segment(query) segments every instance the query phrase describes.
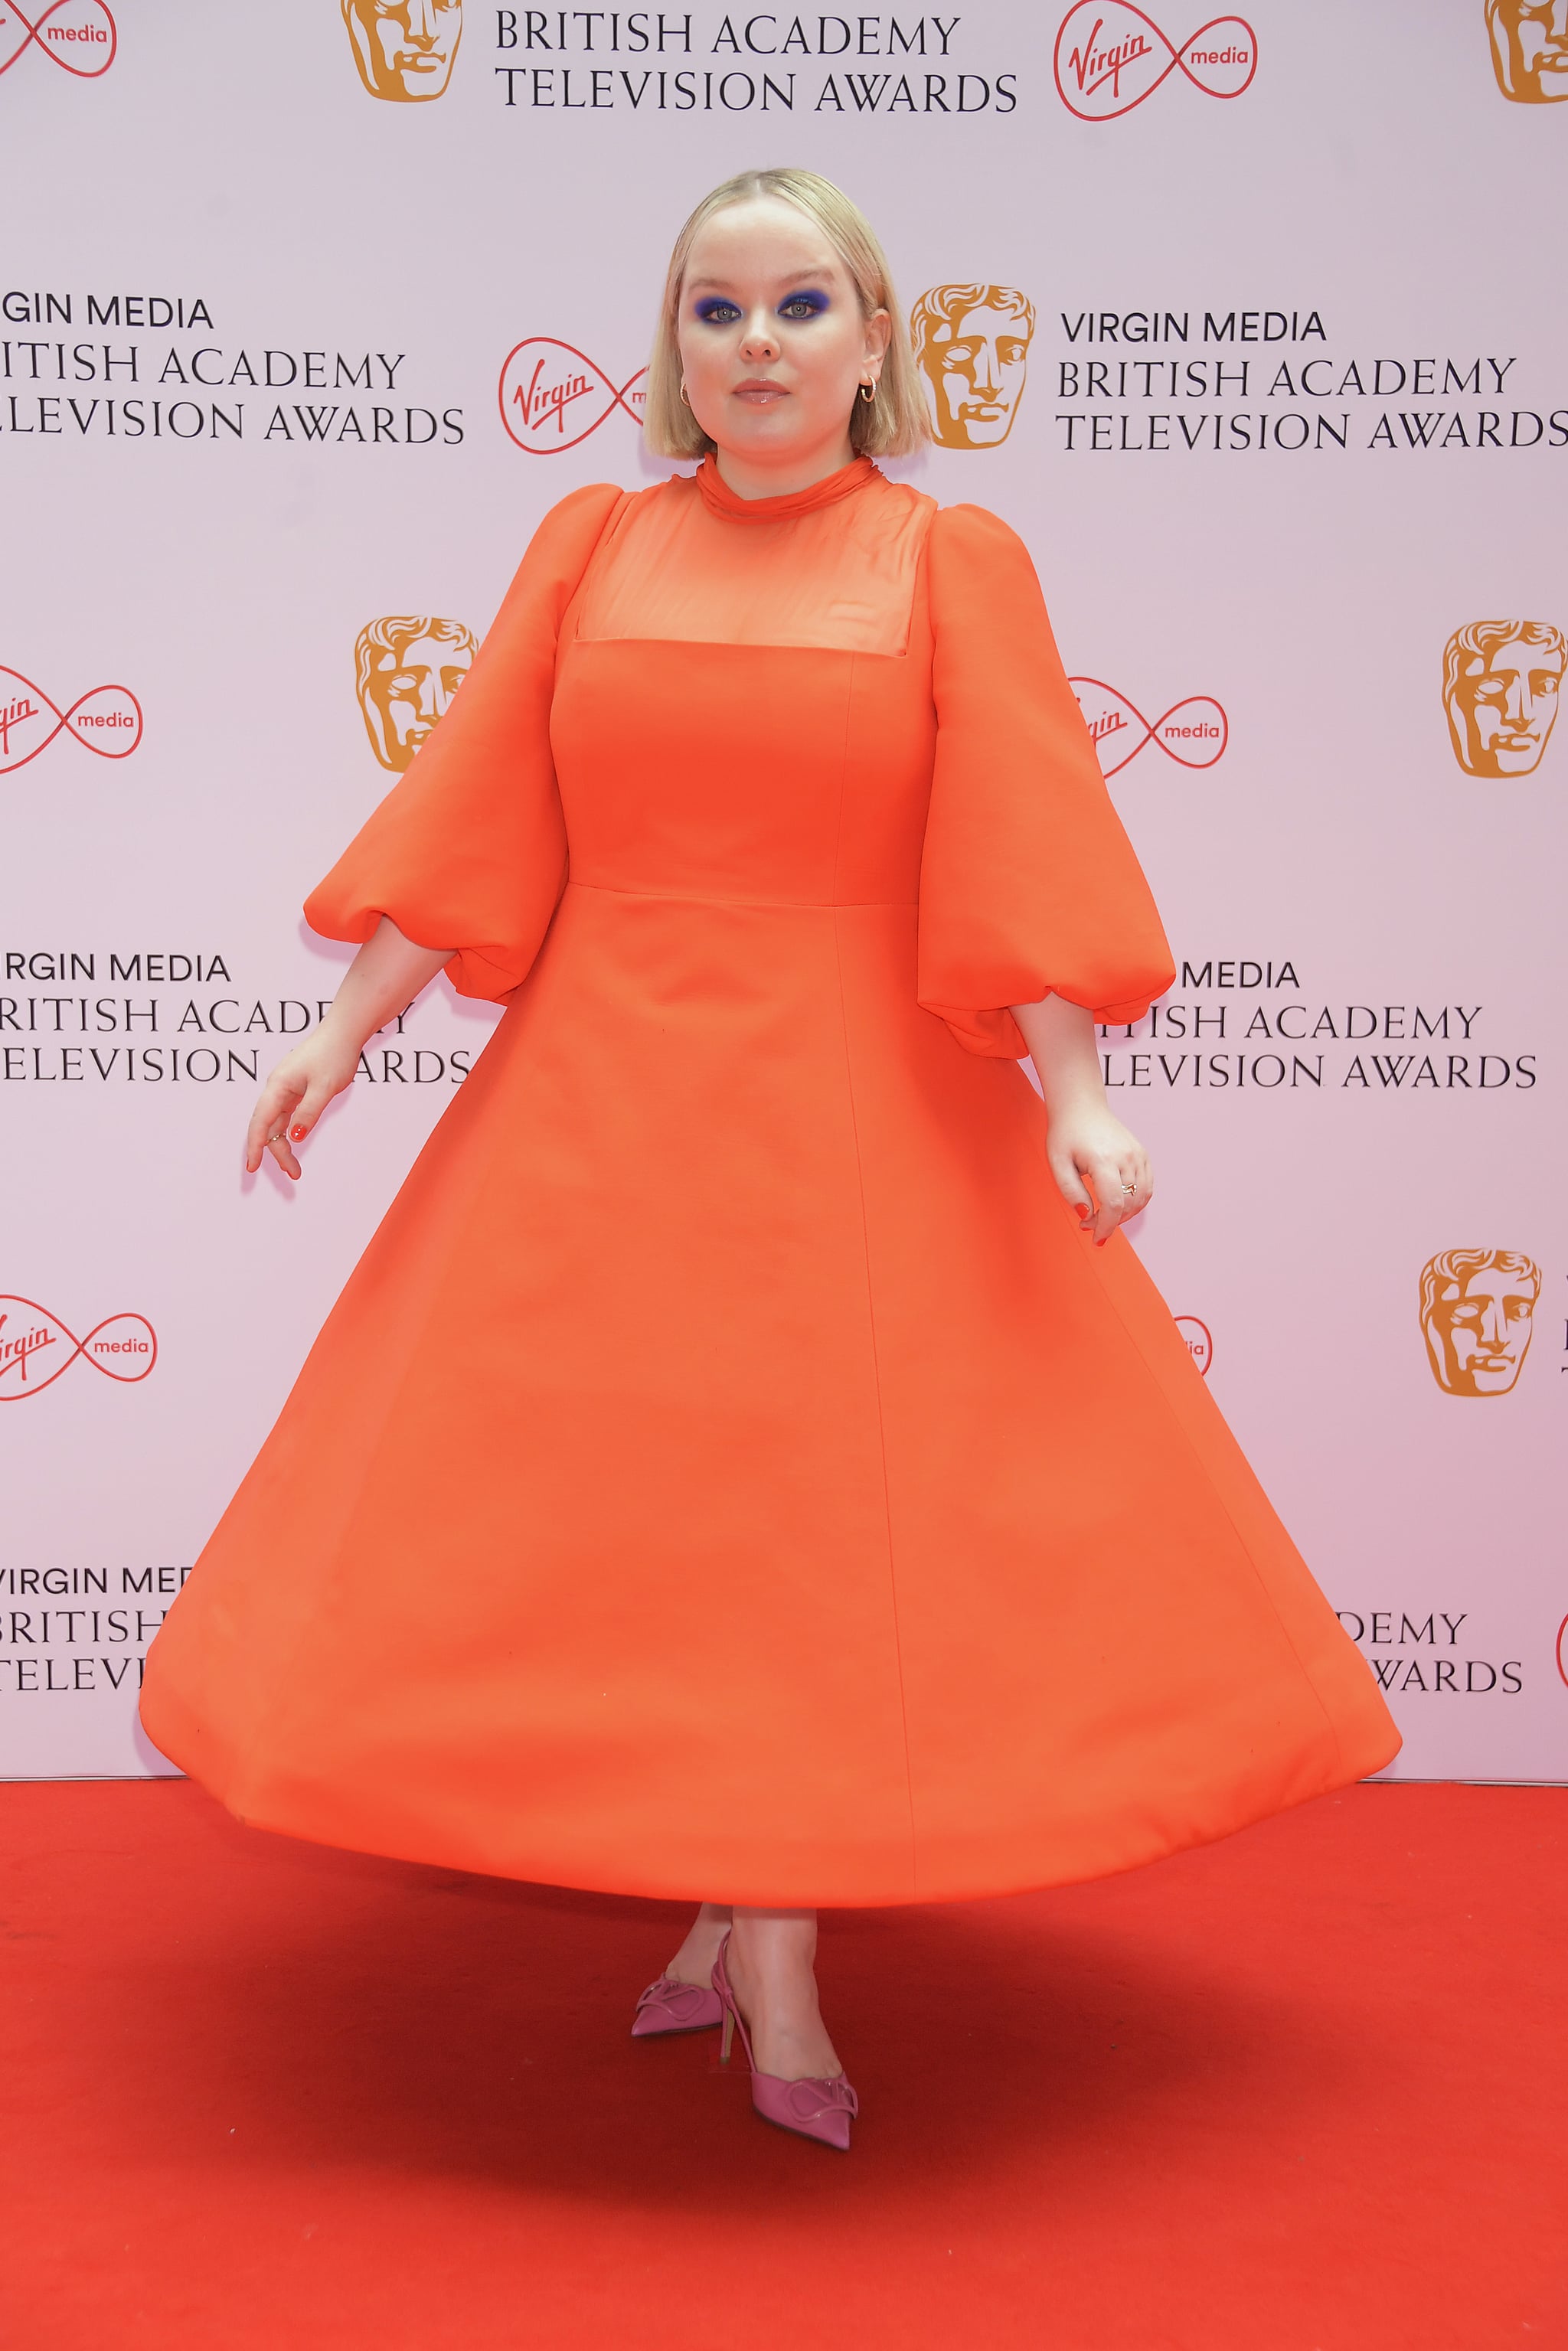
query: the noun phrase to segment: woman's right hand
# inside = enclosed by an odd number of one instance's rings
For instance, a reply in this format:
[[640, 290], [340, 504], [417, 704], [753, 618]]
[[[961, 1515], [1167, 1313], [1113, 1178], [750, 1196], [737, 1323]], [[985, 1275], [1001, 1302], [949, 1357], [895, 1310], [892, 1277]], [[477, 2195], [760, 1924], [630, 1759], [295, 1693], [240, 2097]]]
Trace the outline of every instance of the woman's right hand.
[[358, 1063], [358, 1050], [333, 1037], [324, 1023], [280, 1061], [270, 1072], [256, 1105], [247, 1129], [246, 1167], [250, 1174], [258, 1171], [265, 1150], [271, 1148], [278, 1166], [294, 1181], [303, 1172], [292, 1145], [305, 1138], [329, 1103], [352, 1082]]
[[328, 1104], [353, 1081], [362, 1045], [401, 1008], [408, 1006], [450, 958], [454, 950], [428, 948], [408, 940], [391, 918], [382, 914], [370, 940], [361, 945], [343, 977], [330, 1008], [316, 1030], [279, 1061], [269, 1075], [252, 1116], [246, 1136], [246, 1170], [255, 1174], [267, 1149], [272, 1148], [278, 1166], [296, 1181], [301, 1171], [292, 1145], [308, 1134]]

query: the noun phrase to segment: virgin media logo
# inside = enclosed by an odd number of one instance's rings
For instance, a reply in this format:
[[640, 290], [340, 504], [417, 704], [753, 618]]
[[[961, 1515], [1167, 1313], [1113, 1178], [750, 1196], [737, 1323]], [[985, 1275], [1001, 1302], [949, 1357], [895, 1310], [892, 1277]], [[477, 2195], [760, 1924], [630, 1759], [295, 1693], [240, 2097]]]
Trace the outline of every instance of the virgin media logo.
[[109, 684], [89, 689], [63, 711], [37, 686], [18, 672], [0, 664], [0, 775], [20, 768], [43, 752], [63, 732], [97, 755], [113, 759], [128, 756], [139, 744], [144, 724], [140, 703], [128, 687]]
[[1228, 740], [1228, 720], [1223, 708], [1212, 696], [1196, 695], [1184, 698], [1154, 721], [1147, 720], [1130, 699], [1104, 682], [1085, 676], [1069, 679], [1094, 743], [1103, 775], [1109, 780], [1152, 742], [1180, 765], [1194, 769], [1211, 767], [1222, 757]]
[[1220, 16], [1210, 20], [1176, 47], [1151, 18], [1127, 0], [1077, 0], [1059, 26], [1052, 60], [1056, 85], [1064, 104], [1082, 120], [1107, 120], [1132, 111], [1176, 71], [1207, 95], [1218, 99], [1236, 99], [1249, 87], [1257, 68], [1257, 39], [1251, 25], [1239, 16]]
[[0, 5], [0, 74], [6, 72], [29, 47], [37, 47], [52, 61], [78, 78], [92, 78], [107, 71], [117, 52], [117, 31], [113, 17], [102, 0], [57, 0], [32, 21], [14, 5]]
[[1565, 1616], [1559, 1627], [1556, 1639], [1556, 1659], [1559, 1674], [1565, 1686], [1568, 1686], [1568, 1616]]
[[1208, 1327], [1197, 1317], [1179, 1314], [1174, 1318], [1188, 1352], [1203, 1376], [1207, 1377], [1213, 1361], [1213, 1341]]
[[501, 371], [499, 394], [501, 419], [512, 442], [531, 454], [555, 454], [579, 444], [619, 409], [640, 427], [644, 396], [645, 366], [619, 386], [594, 361], [570, 345], [551, 337], [528, 337], [509, 352]]
[[0, 1402], [20, 1400], [40, 1394], [81, 1358], [110, 1378], [131, 1384], [148, 1375], [157, 1359], [157, 1342], [152, 1324], [139, 1313], [122, 1312], [110, 1315], [78, 1340], [57, 1317], [32, 1301], [18, 1296], [0, 1295]]

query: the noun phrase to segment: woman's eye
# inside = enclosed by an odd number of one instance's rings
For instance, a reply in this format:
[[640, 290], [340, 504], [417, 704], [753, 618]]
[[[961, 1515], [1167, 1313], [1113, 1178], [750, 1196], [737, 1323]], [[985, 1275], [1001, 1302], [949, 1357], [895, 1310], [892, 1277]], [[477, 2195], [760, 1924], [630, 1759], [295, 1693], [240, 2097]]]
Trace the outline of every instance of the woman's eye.
[[719, 298], [698, 304], [697, 316], [706, 323], [730, 324], [741, 316], [738, 306]]
[[827, 306], [821, 298], [815, 296], [803, 295], [788, 298], [779, 308], [779, 315], [795, 319], [809, 319], [820, 314]]

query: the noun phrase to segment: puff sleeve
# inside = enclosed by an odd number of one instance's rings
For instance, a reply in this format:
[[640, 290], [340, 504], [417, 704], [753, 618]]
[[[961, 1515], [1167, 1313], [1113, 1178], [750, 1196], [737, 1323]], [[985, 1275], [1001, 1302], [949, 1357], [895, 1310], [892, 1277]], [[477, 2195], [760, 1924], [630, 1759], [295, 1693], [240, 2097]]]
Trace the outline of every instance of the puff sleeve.
[[1174, 979], [1174, 963], [1151, 893], [1106, 790], [1089, 734], [1057, 653], [1038, 580], [1025, 545], [1001, 519], [977, 507], [956, 506], [934, 517], [928, 548], [937, 743], [921, 871], [917, 995], [922, 1007], [945, 1019], [961, 1044], [978, 1055], [1018, 1059], [1029, 1050], [1009, 1008], [1057, 994], [1110, 1022], [1138, 1019]]
[[526, 977], [548, 928], [566, 879], [567, 839], [554, 774], [549, 731], [560, 619], [622, 492], [601, 483], [579, 489], [552, 507], [537, 528], [498, 613], [451, 705], [409, 767], [305, 904], [306, 920], [321, 935], [362, 945], [385, 914], [413, 944], [456, 950], [446, 970], [459, 994], [495, 999], [506, 996]]

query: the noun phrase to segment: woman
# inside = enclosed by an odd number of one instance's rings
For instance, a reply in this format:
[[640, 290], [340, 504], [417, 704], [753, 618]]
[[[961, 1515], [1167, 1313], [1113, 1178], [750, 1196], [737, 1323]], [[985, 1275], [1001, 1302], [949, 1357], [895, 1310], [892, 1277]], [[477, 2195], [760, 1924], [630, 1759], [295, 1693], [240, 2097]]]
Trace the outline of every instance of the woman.
[[699, 466], [641, 494], [581, 488], [545, 517], [468, 679], [432, 739], [307, 905], [318, 931], [362, 945], [324, 1022], [272, 1072], [249, 1129], [248, 1167], [268, 1149], [286, 1171], [374, 1029], [445, 967], [460, 992], [507, 1000], [507, 1014], [383, 1220], [149, 1658], [142, 1717], [157, 1745], [252, 1823], [329, 1842], [553, 1883], [704, 1901], [685, 1941], [639, 2003], [633, 2031], [749, 2030], [754, 2101], [769, 2120], [844, 2147], [856, 2102], [818, 2010], [816, 1907], [958, 1898], [1094, 1876], [1210, 1838], [1379, 1768], [1398, 1744], [1371, 1678], [1273, 1516], [1118, 1225], [1151, 1196], [1147, 1157], [1104, 1102], [1093, 1023], [1137, 1019], [1173, 977], [1168, 949], [1059, 663], [1026, 550], [995, 517], [888, 482], [872, 461], [924, 437], [924, 410], [881, 249], [849, 200], [812, 173], [769, 171], [728, 182], [700, 204], [677, 240], [647, 389], [649, 442]]

